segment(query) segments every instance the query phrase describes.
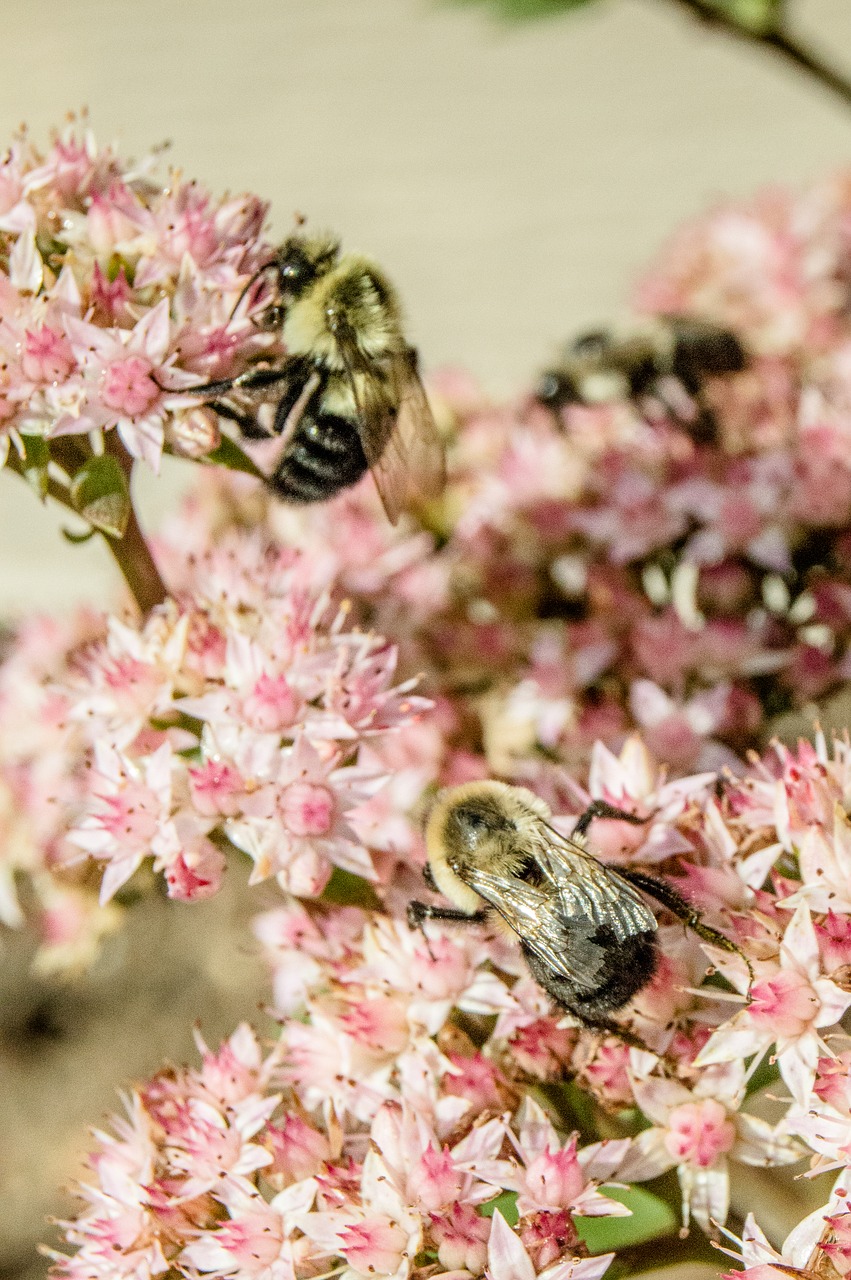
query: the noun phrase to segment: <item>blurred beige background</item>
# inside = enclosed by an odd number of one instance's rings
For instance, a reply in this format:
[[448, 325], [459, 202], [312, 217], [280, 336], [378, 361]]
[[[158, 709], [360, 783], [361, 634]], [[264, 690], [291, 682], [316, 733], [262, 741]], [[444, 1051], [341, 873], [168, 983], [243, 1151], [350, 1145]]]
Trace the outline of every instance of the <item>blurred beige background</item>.
[[[698, 29], [664, 0], [600, 0], [586, 12], [516, 28], [498, 26], [482, 7], [397, 0], [0, 0], [0, 137], [25, 120], [42, 140], [68, 109], [88, 105], [97, 136], [137, 155], [166, 137], [173, 141], [171, 160], [215, 190], [254, 188], [272, 201], [274, 232], [283, 236], [296, 209], [381, 261], [398, 283], [425, 366], [462, 362], [496, 395], [518, 390], [562, 337], [623, 310], [632, 279], [681, 219], [723, 195], [748, 193], [761, 184], [805, 180], [849, 160], [851, 112], [768, 55]], [[195, 937], [216, 939], [216, 947], [185, 947], [185, 915], [152, 903], [84, 987], [71, 993], [34, 989], [27, 978], [25, 948], [0, 939], [5, 1009], [0, 1024], [0, 1278], [35, 1277], [31, 1241], [44, 1236], [43, 1213], [59, 1207], [55, 1190], [88, 1142], [83, 1129], [112, 1107], [115, 1086], [189, 1052], [191, 1020], [201, 1009], [212, 1041], [257, 1007], [241, 904], [222, 901], [191, 909]], [[57, 520], [37, 508], [18, 480], [0, 479], [0, 616], [35, 607], [55, 609], [85, 597], [107, 602], [113, 581], [106, 553], [96, 544], [72, 549], [56, 537]], [[851, 0], [791, 0], [802, 30], [851, 72]], [[17, 1031], [45, 999], [59, 1020], [55, 1038], [30, 1054]], [[142, 503], [149, 521], [168, 502], [188, 472], [172, 463], [163, 482], [143, 485]], [[769, 1193], [749, 1172], [751, 1194], [761, 1199]]]
[[[484, 6], [425, 0], [89, 0], [0, 0], [3, 37], [0, 82], [0, 139], [25, 119], [38, 139], [70, 109], [88, 105], [96, 134], [137, 155], [157, 141], [172, 139], [171, 160], [215, 189], [254, 189], [272, 201], [273, 231], [283, 236], [296, 209], [340, 232], [346, 245], [374, 254], [398, 281], [425, 366], [462, 361], [497, 395], [518, 389], [562, 337], [623, 309], [630, 283], [677, 222], [724, 194], [743, 194], [766, 182], [799, 182], [845, 162], [851, 146], [851, 112], [766, 53], [699, 29], [666, 0], [598, 0], [586, 10], [520, 27], [498, 25]], [[0, 511], [0, 615], [48, 602], [58, 607], [91, 592], [93, 576], [105, 600], [111, 572], [100, 547], [64, 547], [16, 480], [4, 478]], [[851, 72], [851, 0], [791, 0], [801, 29]], [[147, 513], [162, 506], [166, 486], [148, 484], [142, 499]], [[185, 469], [174, 465], [168, 481], [178, 485]]]

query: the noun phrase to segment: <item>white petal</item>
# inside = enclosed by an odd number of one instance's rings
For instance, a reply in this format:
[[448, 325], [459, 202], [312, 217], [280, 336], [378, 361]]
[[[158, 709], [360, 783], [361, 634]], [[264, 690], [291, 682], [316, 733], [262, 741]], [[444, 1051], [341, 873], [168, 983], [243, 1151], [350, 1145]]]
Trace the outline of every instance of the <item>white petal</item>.
[[781, 962], [806, 976], [811, 982], [815, 982], [821, 971], [818, 943], [809, 907], [806, 903], [800, 903], [787, 927], [781, 945]]
[[539, 1280], [600, 1280], [615, 1256], [614, 1252], [585, 1259], [574, 1259], [556, 1264], [540, 1273]]
[[763, 1119], [749, 1114], [741, 1113], [735, 1119], [739, 1137], [732, 1153], [735, 1159], [752, 1166], [765, 1167], [789, 1164], [801, 1159], [806, 1151], [787, 1132]]
[[626, 1182], [644, 1181], [662, 1174], [675, 1166], [677, 1162], [667, 1149], [664, 1140], [664, 1130], [660, 1128], [653, 1128], [640, 1133], [633, 1141], [632, 1148], [623, 1161], [618, 1171], [619, 1178]]
[[41, 287], [43, 280], [43, 261], [36, 245], [34, 229], [29, 229], [19, 235], [9, 255], [9, 266], [8, 271], [10, 283], [17, 289], [35, 294]]
[[489, 1237], [487, 1273], [491, 1280], [535, 1280], [535, 1270], [529, 1255], [520, 1239], [509, 1226], [499, 1210], [494, 1210], [491, 1232]]

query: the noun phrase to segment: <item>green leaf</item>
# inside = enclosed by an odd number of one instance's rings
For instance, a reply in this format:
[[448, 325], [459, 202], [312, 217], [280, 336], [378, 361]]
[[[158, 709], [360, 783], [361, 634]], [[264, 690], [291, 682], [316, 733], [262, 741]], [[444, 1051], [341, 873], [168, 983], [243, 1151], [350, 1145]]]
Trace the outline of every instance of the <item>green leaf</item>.
[[733, 24], [749, 34], [759, 36], [766, 35], [780, 26], [782, 0], [715, 0], [715, 7]]
[[492, 1217], [495, 1211], [499, 1210], [509, 1226], [514, 1226], [519, 1219], [517, 1207], [517, 1192], [507, 1191], [495, 1198], [478, 1206], [479, 1216]]
[[360, 876], [336, 866], [322, 894], [322, 900], [339, 905], [358, 906], [368, 910], [373, 910], [381, 906], [372, 886]]
[[48, 444], [42, 436], [30, 435], [23, 435], [22, 439], [24, 444], [23, 474], [25, 478], [41, 500], [46, 497], [48, 486], [48, 464], [50, 460], [50, 456]]
[[261, 479], [267, 478], [231, 438], [223, 434], [219, 446], [204, 457], [204, 461], [246, 473]]
[[121, 538], [125, 532], [131, 509], [130, 495], [125, 475], [117, 460], [109, 455], [89, 459], [73, 478], [70, 494], [74, 507], [85, 520], [94, 528], [110, 537]]
[[678, 1217], [668, 1203], [642, 1187], [638, 1186], [626, 1188], [603, 1187], [603, 1194], [628, 1206], [632, 1211], [632, 1217], [575, 1217], [575, 1225], [580, 1238], [593, 1254], [622, 1249], [676, 1233], [679, 1225]]

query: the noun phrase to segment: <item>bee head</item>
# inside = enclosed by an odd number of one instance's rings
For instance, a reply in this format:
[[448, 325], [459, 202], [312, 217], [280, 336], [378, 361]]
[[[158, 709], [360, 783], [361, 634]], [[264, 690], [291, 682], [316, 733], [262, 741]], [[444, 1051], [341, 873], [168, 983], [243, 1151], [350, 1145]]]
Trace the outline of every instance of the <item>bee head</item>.
[[548, 408], [557, 410], [566, 405], [581, 402], [581, 395], [573, 379], [566, 371], [558, 369], [552, 369], [544, 372], [539, 378], [534, 394], [538, 402]]
[[507, 836], [516, 835], [517, 829], [515, 822], [500, 809], [499, 805], [486, 795], [476, 795], [454, 806], [447, 815], [446, 830], [449, 847], [476, 858], [490, 845]]
[[336, 261], [339, 253], [339, 242], [329, 235], [311, 236], [295, 235], [288, 238], [278, 250], [274, 261], [277, 272], [280, 292], [284, 300], [291, 300], [300, 297], [321, 276], [328, 272]]

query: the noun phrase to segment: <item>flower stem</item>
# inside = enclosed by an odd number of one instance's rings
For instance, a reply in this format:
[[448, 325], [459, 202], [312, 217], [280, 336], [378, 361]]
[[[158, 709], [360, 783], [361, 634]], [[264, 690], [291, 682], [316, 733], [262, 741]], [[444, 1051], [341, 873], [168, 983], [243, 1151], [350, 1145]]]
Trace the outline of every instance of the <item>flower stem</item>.
[[764, 31], [750, 30], [739, 24], [715, 4], [714, 0], [671, 0], [671, 2], [688, 11], [690, 15], [707, 26], [715, 27], [730, 35], [772, 50], [780, 57], [808, 75], [843, 101], [847, 106], [851, 106], [851, 79], [823, 60], [820, 54], [791, 35], [781, 22]]
[[124, 535], [118, 539], [106, 536], [106, 542], [143, 616], [167, 598], [168, 591], [156, 565], [138, 520], [132, 498], [131, 486], [133, 459], [124, 447], [117, 432], [106, 433], [104, 441], [105, 451], [115, 457], [125, 473], [128, 492], [131, 493], [128, 519]]
[[135, 510], [132, 504], [124, 536], [118, 539], [104, 535], [106, 543], [127, 584], [141, 612], [145, 614], [166, 599], [168, 592], [154, 560], [137, 518]]

